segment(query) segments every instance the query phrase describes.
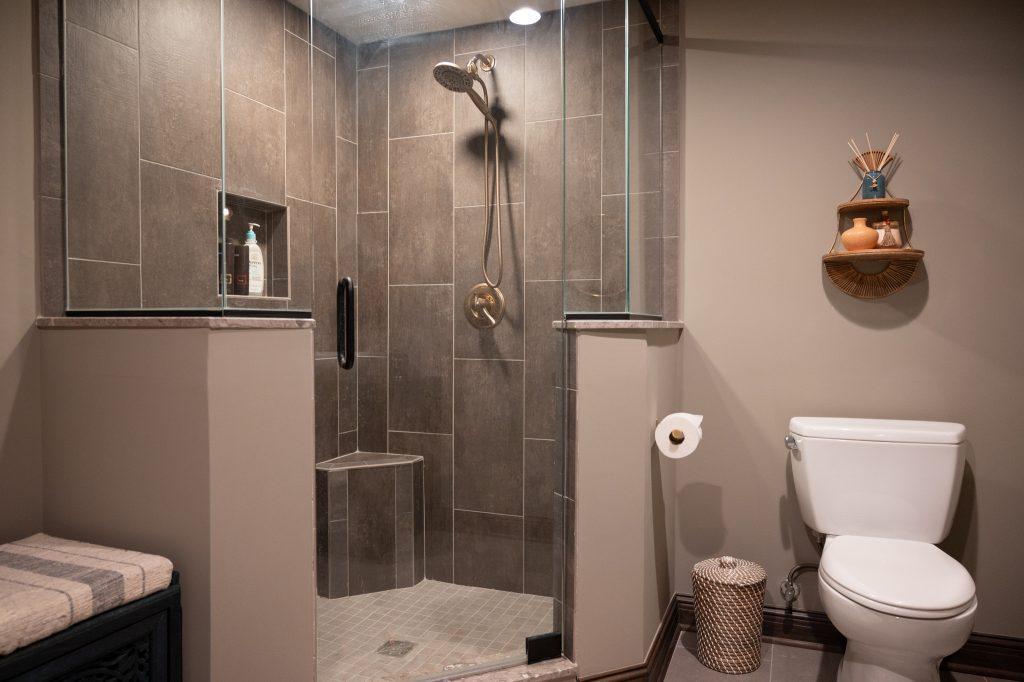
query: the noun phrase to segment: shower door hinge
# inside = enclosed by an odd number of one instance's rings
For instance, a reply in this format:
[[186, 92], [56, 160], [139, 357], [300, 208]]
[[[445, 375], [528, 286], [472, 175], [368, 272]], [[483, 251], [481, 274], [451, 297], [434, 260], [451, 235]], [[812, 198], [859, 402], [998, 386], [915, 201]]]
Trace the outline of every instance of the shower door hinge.
[[526, 652], [529, 664], [535, 663], [560, 657], [562, 654], [562, 642], [561, 633], [557, 632], [553, 632], [544, 634], [526, 637]]

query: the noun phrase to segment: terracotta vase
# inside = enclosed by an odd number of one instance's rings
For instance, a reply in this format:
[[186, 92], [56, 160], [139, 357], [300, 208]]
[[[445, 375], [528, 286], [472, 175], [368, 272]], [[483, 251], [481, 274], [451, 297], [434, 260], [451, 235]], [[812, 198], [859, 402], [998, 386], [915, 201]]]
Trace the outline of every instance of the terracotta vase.
[[842, 243], [845, 249], [851, 252], [869, 250], [875, 248], [878, 240], [878, 236], [877, 232], [866, 224], [867, 219], [863, 217], [853, 218], [853, 226], [842, 233], [841, 238]]

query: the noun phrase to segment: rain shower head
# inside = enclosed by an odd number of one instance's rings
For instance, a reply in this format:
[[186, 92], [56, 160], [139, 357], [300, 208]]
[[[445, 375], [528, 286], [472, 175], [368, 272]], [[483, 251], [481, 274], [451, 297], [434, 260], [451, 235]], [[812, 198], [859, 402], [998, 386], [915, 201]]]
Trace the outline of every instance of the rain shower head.
[[440, 62], [433, 68], [433, 75], [439, 84], [452, 91], [463, 93], [471, 91], [473, 87], [474, 80], [472, 75], [460, 66], [450, 62]]

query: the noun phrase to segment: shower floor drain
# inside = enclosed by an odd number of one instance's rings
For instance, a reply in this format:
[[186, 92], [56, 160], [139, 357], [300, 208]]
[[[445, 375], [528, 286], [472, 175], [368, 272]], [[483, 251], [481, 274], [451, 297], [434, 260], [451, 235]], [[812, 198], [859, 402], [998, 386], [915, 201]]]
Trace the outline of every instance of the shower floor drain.
[[396, 658], [402, 657], [409, 653], [414, 648], [415, 644], [411, 642], [399, 640], [388, 640], [377, 649], [376, 653]]

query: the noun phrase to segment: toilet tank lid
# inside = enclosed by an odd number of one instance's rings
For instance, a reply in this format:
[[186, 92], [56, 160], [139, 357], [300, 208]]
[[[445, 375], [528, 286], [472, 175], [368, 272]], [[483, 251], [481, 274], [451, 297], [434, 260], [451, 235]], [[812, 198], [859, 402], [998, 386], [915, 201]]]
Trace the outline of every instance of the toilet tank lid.
[[962, 442], [965, 436], [965, 426], [959, 423], [901, 420], [813, 417], [793, 417], [790, 422], [790, 431], [794, 434], [807, 437], [885, 442], [924, 443], [937, 444], [954, 444]]

